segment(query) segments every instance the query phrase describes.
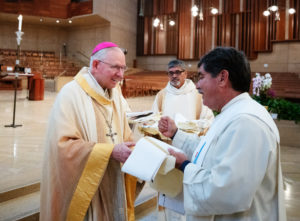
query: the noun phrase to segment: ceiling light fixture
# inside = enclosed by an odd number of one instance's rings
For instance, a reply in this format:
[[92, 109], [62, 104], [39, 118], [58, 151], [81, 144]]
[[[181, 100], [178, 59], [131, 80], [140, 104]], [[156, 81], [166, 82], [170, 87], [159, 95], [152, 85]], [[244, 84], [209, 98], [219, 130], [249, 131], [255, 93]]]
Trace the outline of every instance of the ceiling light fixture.
[[196, 17], [198, 14], [199, 9], [198, 8], [195, 4], [191, 9], [192, 15], [192, 16]]
[[169, 23], [170, 26], [174, 26], [175, 25], [175, 21], [174, 20], [170, 20]]
[[278, 12], [278, 6], [274, 5], [273, 5], [269, 7], [268, 6], [267, 11], [266, 9], [263, 13], [264, 16], [268, 16], [272, 13], [270, 12]]
[[278, 6], [274, 5], [273, 5], [269, 7], [269, 11], [270, 9], [273, 13], [274, 12], [278, 11]]
[[218, 13], [218, 9], [213, 7], [212, 7], [210, 11], [213, 15], [219, 14]]
[[153, 26], [156, 27], [158, 27], [160, 22], [161, 21], [157, 18], [155, 18], [153, 22]]
[[[269, 16], [272, 14], [270, 13], [275, 13], [274, 21], [275, 19], [275, 21], [279, 21], [280, 19], [279, 7], [277, 5], [273, 5], [269, 7], [268, 6], [267, 11], [266, 9], [263, 13], [264, 16]], [[291, 14], [297, 13], [295, 12], [297, 11], [293, 8], [289, 8], [291, 9], [288, 9], [288, 13]]]
[[[202, 7], [200, 4], [199, 6], [195, 5], [191, 8], [192, 16], [194, 17], [199, 16], [199, 20], [203, 21], [204, 19], [203, 10], [202, 12]], [[219, 12], [217, 8], [211, 7], [210, 8], [210, 13], [214, 15], [218, 14]], [[200, 11], [199, 9], [200, 7]]]
[[293, 8], [291, 8], [288, 10], [289, 14], [295, 14], [296, 12], [297, 11]]
[[265, 10], [263, 13], [264, 16], [269, 16], [271, 14], [269, 10]]

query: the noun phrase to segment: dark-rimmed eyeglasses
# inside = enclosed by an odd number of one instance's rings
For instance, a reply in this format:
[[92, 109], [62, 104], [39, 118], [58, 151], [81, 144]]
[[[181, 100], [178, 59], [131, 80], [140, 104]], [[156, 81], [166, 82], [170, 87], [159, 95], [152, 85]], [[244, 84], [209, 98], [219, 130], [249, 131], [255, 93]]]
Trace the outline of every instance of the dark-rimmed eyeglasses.
[[121, 71], [125, 72], [128, 68], [127, 66], [123, 66], [115, 65], [105, 62], [101, 60], [97, 60], [105, 64], [109, 65], [109, 67], [115, 71]]
[[168, 71], [168, 75], [171, 76], [175, 75], [174, 74], [178, 76], [182, 74], [180, 73], [182, 73], [186, 70], [177, 70], [175, 71]]

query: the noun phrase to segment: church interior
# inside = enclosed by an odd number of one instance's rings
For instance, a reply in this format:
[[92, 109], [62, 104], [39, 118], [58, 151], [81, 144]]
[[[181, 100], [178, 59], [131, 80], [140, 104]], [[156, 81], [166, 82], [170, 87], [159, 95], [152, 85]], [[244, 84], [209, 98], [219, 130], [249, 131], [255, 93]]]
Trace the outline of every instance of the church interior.
[[[284, 180], [284, 190], [288, 221], [300, 220], [300, 105], [300, 0], [234, 0], [230, 1], [220, 0], [46, 0], [0, 0], [0, 176], [0, 220], [39, 220], [40, 183], [42, 170], [43, 148], [49, 113], [56, 97], [62, 87], [71, 80], [83, 66], [88, 66], [92, 50], [99, 42], [110, 41], [119, 45], [124, 51], [128, 68], [121, 84], [122, 92], [132, 111], [138, 112], [151, 110], [155, 96], [168, 83], [167, 68], [168, 62], [173, 59], [181, 59], [187, 64], [188, 78], [197, 82], [197, 65], [200, 58], [209, 51], [219, 46], [230, 46], [244, 52], [250, 63], [252, 78], [258, 73], [263, 74], [269, 73], [272, 77], [272, 90], [276, 98], [290, 102], [287, 111], [280, 114], [278, 119], [274, 119], [280, 133], [281, 145], [281, 162]], [[157, 192], [146, 184], [135, 203], [136, 221], [160, 220], [164, 213], [163, 208], [157, 207]], [[135, 137], [142, 136], [136, 132]], [[249, 93], [252, 95], [252, 84]]]

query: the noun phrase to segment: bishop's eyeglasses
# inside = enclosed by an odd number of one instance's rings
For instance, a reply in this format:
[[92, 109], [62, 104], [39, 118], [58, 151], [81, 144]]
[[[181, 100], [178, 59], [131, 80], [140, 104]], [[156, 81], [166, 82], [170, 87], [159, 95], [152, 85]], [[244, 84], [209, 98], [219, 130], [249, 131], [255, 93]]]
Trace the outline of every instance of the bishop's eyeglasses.
[[125, 72], [128, 68], [127, 66], [123, 66], [115, 65], [105, 62], [101, 60], [97, 60], [107, 65], [109, 65], [110, 68], [115, 71], [121, 71]]
[[177, 76], [181, 75], [181, 73], [182, 73], [186, 70], [177, 70], [175, 71], [168, 71], [168, 75], [171, 76], [173, 76], [175, 74]]

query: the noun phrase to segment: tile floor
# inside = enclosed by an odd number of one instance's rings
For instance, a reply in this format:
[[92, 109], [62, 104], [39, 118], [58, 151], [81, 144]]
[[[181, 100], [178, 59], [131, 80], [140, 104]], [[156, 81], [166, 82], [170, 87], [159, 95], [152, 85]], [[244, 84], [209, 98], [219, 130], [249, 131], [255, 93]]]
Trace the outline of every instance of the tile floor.
[[[17, 93], [17, 102], [16, 109], [15, 124], [21, 124], [24, 126], [15, 128], [7, 127], [3, 126], [12, 124], [13, 118], [13, 91], [0, 91], [0, 184], [0, 192], [6, 191], [26, 184], [33, 183], [39, 180], [41, 175], [41, 165], [43, 154], [43, 144], [48, 115], [57, 93], [45, 91], [45, 97], [43, 101], [27, 101], [27, 91], [24, 90]], [[296, 221], [300, 220], [300, 165], [299, 161], [300, 157], [300, 144], [299, 147], [292, 147], [282, 146], [281, 152], [282, 156], [282, 163], [285, 185], [286, 189], [285, 194], [288, 218], [289, 221]], [[150, 110], [154, 96], [139, 98], [129, 98], [128, 102], [133, 111], [139, 111]], [[144, 212], [137, 215], [137, 220], [144, 221], [156, 220], [162, 215], [157, 213], [155, 208], [145, 208]]]

